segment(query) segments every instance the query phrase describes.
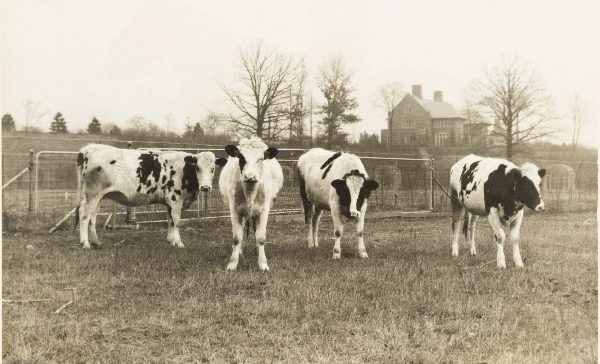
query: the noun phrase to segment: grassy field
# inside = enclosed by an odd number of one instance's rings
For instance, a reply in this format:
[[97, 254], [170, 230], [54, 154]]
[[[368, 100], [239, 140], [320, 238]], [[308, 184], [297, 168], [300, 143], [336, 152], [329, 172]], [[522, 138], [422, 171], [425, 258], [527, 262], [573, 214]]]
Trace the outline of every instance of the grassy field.
[[[187, 249], [177, 250], [167, 245], [165, 228], [136, 231], [99, 232], [106, 245], [100, 250], [84, 251], [78, 247], [75, 233], [63, 231], [53, 235], [3, 235], [3, 299], [51, 299], [47, 301], [3, 304], [3, 362], [18, 361], [70, 363], [81, 362], [165, 363], [176, 362], [304, 362], [343, 363], [362, 362], [569, 363], [597, 361], [597, 215], [587, 214], [529, 216], [523, 224], [521, 249], [526, 268], [520, 271], [513, 266], [507, 246], [507, 270], [495, 269], [495, 245], [487, 222], [480, 223], [478, 257], [470, 257], [463, 242], [459, 259], [450, 258], [449, 219], [409, 220], [388, 219], [367, 221], [366, 244], [370, 259], [362, 261], [355, 256], [355, 234], [346, 234], [341, 261], [331, 261], [332, 239], [331, 222], [322, 222], [321, 245], [317, 250], [308, 250], [303, 242], [304, 226], [281, 218], [269, 223], [267, 253], [271, 274], [257, 271], [253, 245], [246, 245], [244, 258], [235, 274], [223, 271], [230, 252], [230, 225], [225, 221], [182, 229], [182, 237]], [[57, 314], [53, 313], [63, 304], [74, 302]]]

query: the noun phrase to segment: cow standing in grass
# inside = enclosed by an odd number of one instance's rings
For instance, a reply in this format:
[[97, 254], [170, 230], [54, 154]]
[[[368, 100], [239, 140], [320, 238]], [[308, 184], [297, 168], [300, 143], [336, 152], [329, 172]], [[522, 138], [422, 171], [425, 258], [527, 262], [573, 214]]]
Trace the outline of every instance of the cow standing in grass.
[[541, 197], [540, 190], [541, 183], [546, 171], [530, 163], [526, 163], [519, 167], [504, 159], [484, 158], [474, 155], [468, 155], [452, 166], [450, 173], [450, 190], [452, 209], [452, 227], [453, 231], [452, 256], [458, 256], [458, 241], [460, 233], [460, 222], [464, 215], [463, 231], [471, 246], [470, 251], [471, 255], [476, 255], [476, 249], [474, 237], [475, 227], [478, 216], [486, 216], [494, 232], [497, 244], [497, 267], [506, 268], [504, 249], [505, 236], [504, 227], [508, 225], [510, 229], [509, 237], [513, 245], [513, 261], [517, 267], [523, 267], [519, 246], [519, 235], [525, 206], [536, 212], [541, 212], [545, 210], [545, 205]]
[[264, 249], [266, 241], [266, 231], [269, 214], [273, 200], [283, 185], [283, 174], [282, 169], [278, 161], [274, 159], [278, 152], [277, 148], [269, 148], [259, 137], [243, 138], [238, 146], [226, 145], [225, 150], [229, 156], [228, 161], [221, 173], [219, 181], [219, 188], [225, 203], [229, 206], [233, 237], [233, 247], [231, 257], [226, 269], [230, 271], [236, 270], [242, 250], [244, 228], [253, 222], [256, 244], [258, 252], [258, 267], [265, 272], [269, 270]]
[[90, 248], [88, 228], [93, 244], [99, 244], [96, 229], [96, 216], [99, 203], [105, 197], [127, 206], [137, 206], [160, 203], [167, 206], [168, 230], [167, 239], [172, 245], [183, 248], [178, 227], [182, 211], [187, 209], [196, 198], [199, 191], [211, 191], [216, 164], [223, 166], [227, 161], [222, 158], [216, 159], [212, 151], [193, 154], [176, 151], [145, 151], [121, 149], [106, 145], [88, 144], [80, 150], [77, 161], [81, 204], [78, 209], [80, 228], [80, 240], [84, 248]]
[[364, 243], [364, 221], [367, 208], [367, 201], [372, 191], [378, 188], [378, 183], [370, 179], [360, 159], [355, 155], [347, 153], [329, 151], [319, 148], [313, 148], [299, 158], [298, 163], [300, 195], [302, 199], [305, 215], [305, 222], [308, 227], [308, 248], [318, 247], [318, 226], [323, 210], [330, 210], [334, 225], [335, 243], [333, 250], [333, 259], [339, 259], [341, 255], [341, 237], [343, 233], [343, 216], [356, 220], [356, 230], [358, 237], [358, 251], [361, 258], [368, 258]]

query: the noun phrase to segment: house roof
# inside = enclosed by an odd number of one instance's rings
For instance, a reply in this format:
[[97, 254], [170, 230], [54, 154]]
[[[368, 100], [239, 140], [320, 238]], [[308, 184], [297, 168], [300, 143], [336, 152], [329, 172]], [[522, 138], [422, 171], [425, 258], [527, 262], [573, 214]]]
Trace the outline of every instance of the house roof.
[[416, 101], [424, 108], [430, 113], [432, 119], [441, 118], [464, 118], [459, 115], [455, 108], [451, 104], [444, 102], [438, 102], [430, 100], [425, 99], [421, 99], [413, 96]]

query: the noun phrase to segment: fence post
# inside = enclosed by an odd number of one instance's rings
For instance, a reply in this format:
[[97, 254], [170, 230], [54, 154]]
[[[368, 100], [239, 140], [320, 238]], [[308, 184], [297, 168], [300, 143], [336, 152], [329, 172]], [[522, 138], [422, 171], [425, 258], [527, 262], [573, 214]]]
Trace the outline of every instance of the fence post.
[[33, 149], [29, 149], [29, 191], [28, 212], [32, 213], [34, 209], [33, 203], [34, 203], [33, 195], [34, 191], [34, 179], [33, 174], [34, 164]]
[[430, 190], [430, 195], [428, 200], [429, 210], [432, 211], [434, 210], [434, 196], [435, 198], [434, 191], [434, 183], [433, 181], [435, 177], [434, 172], [435, 172], [434, 167], [434, 160], [433, 156], [430, 160], [430, 176], [429, 180]]
[[[131, 207], [127, 207], [126, 210], [126, 224], [136, 225], [134, 224], [136, 224], [135, 209], [136, 208]], [[131, 149], [132, 147], [132, 141], [128, 141], [128, 144], [127, 149]], [[116, 222], [116, 215], [115, 213], [115, 218], [113, 221], [113, 229]]]

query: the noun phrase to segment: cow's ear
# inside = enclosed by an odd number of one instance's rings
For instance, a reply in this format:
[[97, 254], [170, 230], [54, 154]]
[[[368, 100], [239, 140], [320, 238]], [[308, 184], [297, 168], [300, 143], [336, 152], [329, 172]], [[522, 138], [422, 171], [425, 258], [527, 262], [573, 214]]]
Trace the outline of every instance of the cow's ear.
[[228, 145], [224, 148], [227, 154], [232, 157], [237, 157], [239, 153], [239, 152], [238, 148], [234, 145]]
[[540, 169], [538, 172], [538, 176], [539, 174], [540, 178], [544, 178], [544, 177], [546, 174], [546, 169]]
[[278, 153], [278, 149], [277, 148], [269, 147], [264, 153], [264, 159], [271, 159], [276, 157]]
[[218, 158], [215, 160], [215, 164], [220, 167], [226, 166], [224, 165], [227, 163], [227, 159], [223, 158]]
[[377, 189], [379, 187], [379, 183], [374, 180], [366, 180], [364, 186], [370, 190], [372, 191]]
[[332, 181], [331, 184], [336, 190], [340, 189], [344, 187], [346, 183], [346, 181], [342, 179], [336, 179]]

